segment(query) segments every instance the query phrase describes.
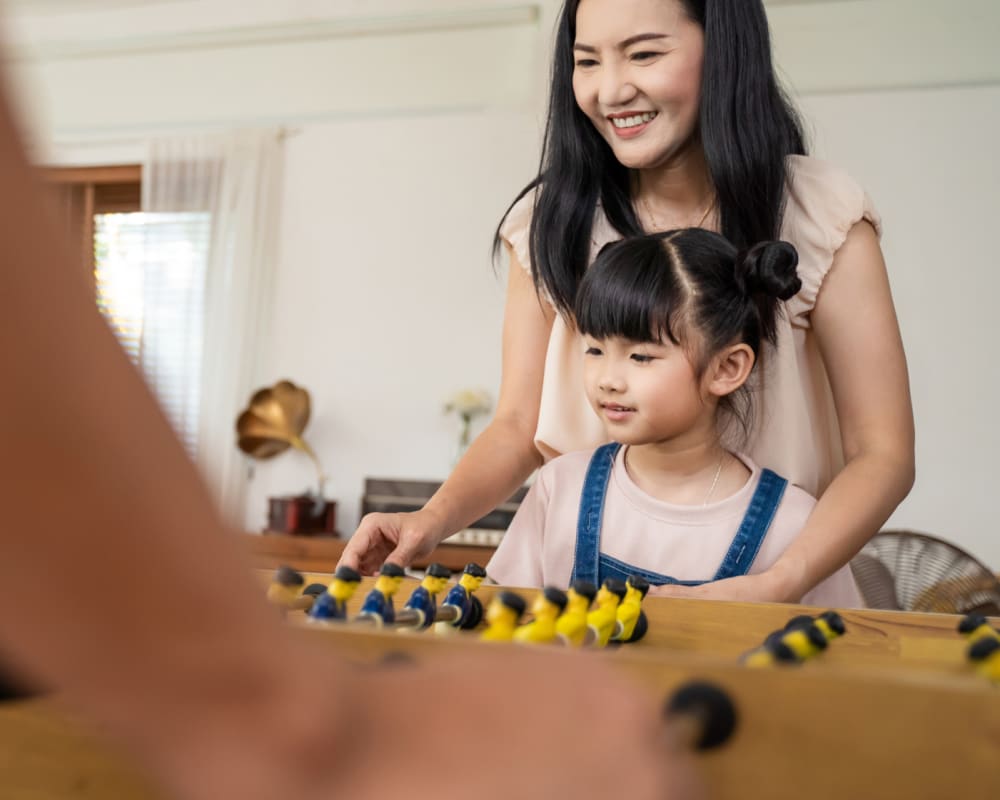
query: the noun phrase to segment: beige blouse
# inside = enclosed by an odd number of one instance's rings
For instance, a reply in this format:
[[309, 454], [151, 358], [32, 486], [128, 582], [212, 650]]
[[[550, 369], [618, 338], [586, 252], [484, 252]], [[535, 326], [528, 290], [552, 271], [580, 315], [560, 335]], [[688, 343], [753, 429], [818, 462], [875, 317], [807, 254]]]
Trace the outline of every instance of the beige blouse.
[[[754, 427], [749, 442], [740, 448], [756, 462], [775, 471], [814, 496], [819, 496], [844, 464], [840, 434], [828, 378], [810, 324], [810, 315], [836, 252], [855, 223], [867, 219], [881, 235], [881, 221], [868, 195], [848, 174], [828, 163], [812, 157], [790, 156], [789, 178], [781, 238], [792, 243], [798, 250], [801, 291], [785, 303], [779, 323], [777, 352], [769, 348], [764, 352], [754, 394]], [[607, 441], [600, 421], [587, 402], [582, 376], [583, 346], [580, 338], [561, 316], [557, 315], [548, 342], [539, 418], [534, 442], [546, 460], [567, 452], [596, 448]], [[500, 232], [525, 268], [530, 271], [529, 232], [534, 195], [530, 192], [513, 207]], [[593, 230], [591, 262], [602, 246], [621, 237], [598, 207]]]

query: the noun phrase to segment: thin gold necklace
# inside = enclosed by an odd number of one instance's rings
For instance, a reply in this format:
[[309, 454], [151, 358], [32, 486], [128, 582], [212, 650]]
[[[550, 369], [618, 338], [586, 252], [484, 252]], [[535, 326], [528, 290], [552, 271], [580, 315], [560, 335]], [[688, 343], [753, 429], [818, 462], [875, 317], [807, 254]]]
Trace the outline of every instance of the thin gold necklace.
[[[695, 225], [688, 227], [700, 228], [702, 227], [713, 209], [715, 204], [714, 194], [710, 194], [708, 203], [703, 214]], [[666, 230], [669, 228], [664, 228], [656, 219], [648, 202], [645, 197], [640, 196], [639, 201], [643, 206], [650, 221], [655, 226], [660, 230]]]
[[719, 481], [725, 459], [725, 451], [723, 451], [711, 486], [702, 504], [703, 507], [709, 505], [709, 500], [714, 492]]
[[[702, 507], [706, 507], [718, 484], [727, 453], [723, 451], [715, 473], [713, 481], [702, 503]], [[631, 448], [626, 446], [623, 456], [623, 462], [626, 472], [629, 473], [628, 458]]]

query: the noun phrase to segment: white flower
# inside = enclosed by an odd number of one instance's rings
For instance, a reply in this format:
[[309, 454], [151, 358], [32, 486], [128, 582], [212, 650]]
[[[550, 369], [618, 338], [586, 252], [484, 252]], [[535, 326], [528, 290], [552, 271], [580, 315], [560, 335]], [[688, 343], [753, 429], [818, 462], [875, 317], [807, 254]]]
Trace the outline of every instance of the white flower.
[[492, 400], [488, 392], [484, 390], [465, 389], [457, 392], [449, 398], [444, 407], [445, 413], [457, 413], [460, 417], [470, 419], [488, 413], [492, 410]]

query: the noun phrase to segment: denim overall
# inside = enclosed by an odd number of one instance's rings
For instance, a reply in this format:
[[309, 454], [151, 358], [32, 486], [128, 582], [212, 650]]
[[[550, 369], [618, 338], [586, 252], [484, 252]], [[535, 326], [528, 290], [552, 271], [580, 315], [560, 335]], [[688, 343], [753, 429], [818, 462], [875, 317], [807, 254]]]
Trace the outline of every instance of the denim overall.
[[[621, 446], [616, 442], [597, 448], [590, 462], [582, 491], [574, 563], [571, 580], [583, 579], [599, 587], [608, 577], [624, 581], [631, 575], [638, 575], [649, 581], [651, 585], [677, 584], [691, 586], [700, 585], [708, 581], [684, 581], [627, 564], [600, 552], [600, 539], [603, 508], [607, 488], [616, 455]], [[769, 470], [764, 469], [747, 511], [725, 556], [712, 581], [745, 575], [755, 559], [783, 496], [788, 481]]]

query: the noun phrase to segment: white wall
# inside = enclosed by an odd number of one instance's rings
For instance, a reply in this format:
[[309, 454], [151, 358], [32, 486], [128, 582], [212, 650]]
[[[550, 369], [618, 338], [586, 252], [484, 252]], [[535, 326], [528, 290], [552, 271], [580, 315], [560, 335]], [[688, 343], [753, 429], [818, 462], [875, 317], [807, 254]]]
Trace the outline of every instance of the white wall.
[[[484, 0], [300, 0], [283, 4], [265, 0], [84, 0], [17, 1], [9, 21], [10, 57], [38, 160], [62, 163], [134, 162], [146, 136], [164, 131], [281, 123], [299, 132], [287, 140], [287, 173], [273, 339], [259, 358], [261, 384], [286, 376], [306, 386], [314, 397], [314, 417], [307, 434], [332, 476], [331, 492], [341, 503], [340, 528], [352, 530], [364, 475], [443, 478], [451, 455], [455, 424], [441, 414], [441, 401], [454, 388], [498, 386], [503, 282], [491, 273], [488, 248], [497, 216], [535, 168], [550, 29], [558, 2], [521, 3]], [[943, 534], [1000, 567], [1000, 537], [992, 529], [991, 486], [1000, 476], [990, 457], [1000, 443], [990, 407], [1000, 385], [992, 357], [990, 303], [998, 288], [996, 246], [987, 238], [1000, 214], [994, 143], [1000, 139], [1000, 59], [994, 43], [1000, 20], [997, 0], [773, 0], [768, 3], [778, 59], [815, 131], [816, 152], [845, 166], [868, 188], [886, 219], [885, 249], [911, 368], [918, 433], [918, 484], [891, 522]], [[307, 460], [290, 454], [256, 468], [246, 507], [249, 527], [262, 525], [266, 495], [300, 490], [312, 480]]]
[[[456, 420], [441, 412], [447, 396], [465, 387], [486, 388], [496, 397], [499, 375], [504, 273], [491, 270], [490, 245], [495, 224], [533, 165], [538, 128], [533, 116], [498, 113], [379, 119], [309, 127], [288, 143], [287, 176], [273, 343], [262, 359], [262, 383], [287, 377], [309, 388], [315, 398], [314, 421], [306, 433], [332, 477], [330, 492], [343, 505], [338, 517], [345, 532], [353, 530], [364, 475], [440, 479], [447, 475], [458, 431]], [[248, 505], [248, 526], [260, 528], [267, 495], [300, 490], [309, 479], [309, 461], [288, 456], [257, 468]]]
[[992, 499], [999, 477], [1000, 434], [995, 408], [1000, 391], [1000, 375], [993, 347], [1000, 330], [997, 317], [1000, 292], [1000, 254], [996, 233], [1000, 210], [1000, 162], [993, 154], [1000, 137], [1000, 85], [965, 89], [945, 89], [807, 97], [802, 104], [816, 131], [816, 151], [848, 168], [867, 188], [884, 218], [883, 244], [910, 369], [917, 437], [917, 482], [911, 494], [888, 524], [928, 531], [956, 541], [992, 565], [1000, 567], [1000, 532]]

